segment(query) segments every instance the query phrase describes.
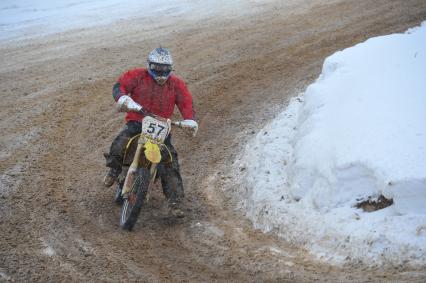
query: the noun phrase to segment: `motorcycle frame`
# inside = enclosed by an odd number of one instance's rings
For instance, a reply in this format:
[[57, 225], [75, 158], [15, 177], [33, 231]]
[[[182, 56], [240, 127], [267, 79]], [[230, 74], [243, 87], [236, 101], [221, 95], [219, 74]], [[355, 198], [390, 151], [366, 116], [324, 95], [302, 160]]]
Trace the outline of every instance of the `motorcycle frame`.
[[[124, 182], [123, 188], [121, 193], [123, 197], [132, 189], [131, 185], [132, 181], [132, 178], [137, 171], [141, 166], [140, 164], [141, 158], [145, 158], [146, 162], [149, 162], [150, 178], [148, 190], [147, 199], [149, 198], [149, 192], [155, 180], [156, 175], [157, 171], [157, 165], [160, 163], [154, 163], [148, 160], [145, 156], [143, 152], [145, 145], [148, 141], [158, 146], [159, 150], [164, 146], [164, 141], [156, 140], [149, 136], [141, 133], [138, 139], [138, 144], [134, 155], [133, 160], [127, 171], [127, 173]], [[170, 135], [171, 129], [171, 120], [162, 118], [156, 117], [157, 119], [166, 120], [169, 127], [168, 132], [166, 136]], [[128, 148], [130, 144], [133, 140], [133, 137], [129, 142], [126, 148]]]

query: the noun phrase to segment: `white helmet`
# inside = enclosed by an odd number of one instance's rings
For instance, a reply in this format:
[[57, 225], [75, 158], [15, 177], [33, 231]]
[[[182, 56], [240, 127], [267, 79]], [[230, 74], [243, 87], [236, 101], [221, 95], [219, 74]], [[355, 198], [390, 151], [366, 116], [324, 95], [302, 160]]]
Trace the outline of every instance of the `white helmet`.
[[166, 48], [159, 47], [153, 50], [149, 53], [147, 61], [148, 65], [148, 72], [152, 77], [158, 84], [162, 85], [166, 82], [170, 75], [173, 69], [173, 60], [170, 51]]

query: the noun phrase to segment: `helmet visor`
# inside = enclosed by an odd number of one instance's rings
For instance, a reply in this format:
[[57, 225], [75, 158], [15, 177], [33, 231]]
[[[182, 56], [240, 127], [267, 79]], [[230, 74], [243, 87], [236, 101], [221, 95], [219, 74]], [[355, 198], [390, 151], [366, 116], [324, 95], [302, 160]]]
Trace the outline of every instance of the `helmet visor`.
[[168, 77], [170, 74], [172, 70], [172, 66], [170, 65], [164, 64], [150, 63], [149, 66], [150, 70], [157, 76], [164, 77]]

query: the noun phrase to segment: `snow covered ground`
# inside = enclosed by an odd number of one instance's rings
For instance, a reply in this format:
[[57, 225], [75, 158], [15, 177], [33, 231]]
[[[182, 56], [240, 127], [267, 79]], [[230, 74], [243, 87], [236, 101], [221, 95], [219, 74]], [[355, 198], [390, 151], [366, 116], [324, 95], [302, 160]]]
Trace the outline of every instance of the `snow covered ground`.
[[204, 17], [212, 15], [216, 13], [227, 11], [237, 11], [245, 5], [244, 1], [238, 0], [234, 1], [216, 0], [107, 0], [88, 0], [84, 1], [78, 0], [2, 0], [0, 3], [0, 41], [32, 38], [65, 31], [71, 29], [84, 28], [102, 25], [106, 25], [119, 20], [128, 20], [134, 18], [150, 18], [154, 21], [160, 22], [168, 17], [185, 17], [185, 19], [197, 17]]
[[[304, 246], [317, 257], [332, 263], [361, 262], [372, 264], [426, 264], [426, 22], [420, 27], [412, 29], [403, 34], [396, 34], [373, 38], [355, 46], [336, 53], [326, 59], [320, 77], [299, 97], [292, 100], [287, 109], [261, 131], [247, 146], [240, 159], [236, 161], [235, 168], [241, 183], [241, 190], [236, 195], [245, 211], [256, 227], [266, 232], [274, 231], [284, 238]], [[393, 200], [393, 205], [371, 212], [356, 208], [356, 204], [369, 199], [376, 200], [381, 195]]]

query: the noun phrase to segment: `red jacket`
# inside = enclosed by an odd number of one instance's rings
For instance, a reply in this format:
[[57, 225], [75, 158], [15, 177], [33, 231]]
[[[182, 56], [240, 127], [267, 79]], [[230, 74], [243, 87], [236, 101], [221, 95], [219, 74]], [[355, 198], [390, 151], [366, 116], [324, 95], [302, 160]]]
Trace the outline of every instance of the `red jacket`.
[[[113, 92], [113, 96], [116, 101], [123, 95], [128, 95], [136, 102], [140, 104], [143, 108], [152, 113], [160, 116], [164, 118], [171, 118], [176, 104], [184, 119], [195, 119], [194, 114], [192, 96], [183, 80], [173, 75], [170, 76], [166, 82], [162, 85], [157, 84], [145, 68], [138, 68], [126, 72], [121, 75], [114, 87]], [[126, 121], [141, 121], [143, 117], [142, 113], [128, 112], [126, 115]]]

